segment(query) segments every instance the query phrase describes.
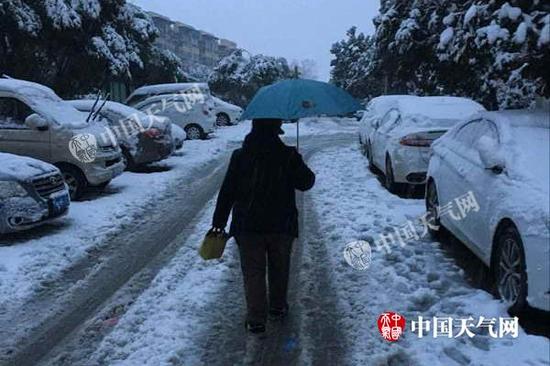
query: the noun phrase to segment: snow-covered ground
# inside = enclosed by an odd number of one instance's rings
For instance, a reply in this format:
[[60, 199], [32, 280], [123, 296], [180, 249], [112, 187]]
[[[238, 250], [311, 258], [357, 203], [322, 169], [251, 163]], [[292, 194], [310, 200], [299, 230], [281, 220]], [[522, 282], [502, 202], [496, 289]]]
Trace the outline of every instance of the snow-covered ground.
[[[520, 329], [518, 338], [491, 339], [486, 330], [472, 338], [464, 336], [458, 338], [432, 337], [432, 332], [421, 339], [410, 331], [410, 321], [420, 316], [429, 319], [433, 317], [475, 318], [509, 317], [504, 305], [484, 291], [470, 287], [464, 279], [463, 272], [443, 251], [440, 244], [427, 239], [414, 240], [404, 245], [392, 245], [390, 254], [373, 248], [371, 267], [363, 271], [355, 270], [344, 261], [343, 252], [346, 244], [355, 240], [376, 240], [381, 233], [420, 217], [424, 210], [423, 200], [402, 199], [387, 192], [368, 169], [358, 147], [329, 149], [315, 156], [310, 163], [317, 176], [317, 184], [311, 193], [323, 240], [329, 253], [333, 284], [336, 290], [342, 317], [341, 327], [352, 342], [352, 348], [347, 353], [349, 360], [348, 364], [357, 365], [417, 364], [422, 365], [434, 364], [505, 365], [539, 365], [550, 364], [548, 338], [528, 335]], [[376, 325], [378, 317], [387, 310], [403, 314], [407, 320], [405, 335], [398, 342], [390, 343], [382, 338]]]
[[[240, 142], [250, 129], [250, 122], [246, 121], [236, 126], [218, 129], [212, 139], [205, 141], [187, 141], [182, 149], [175, 156], [154, 165], [160, 169], [153, 169], [148, 173], [132, 173], [126, 172], [112, 182], [104, 193], [85, 201], [72, 203], [68, 216], [48, 225], [22, 234], [0, 238], [0, 312], [15, 307], [60, 275], [62, 271], [81, 259], [93, 254], [94, 250], [110, 235], [124, 229], [124, 225], [139, 215], [160, 196], [165, 192], [172, 182], [192, 174], [193, 170], [223, 156], [231, 148], [230, 144]], [[354, 121], [349, 121], [346, 127], [330, 119], [304, 120], [301, 126], [301, 135], [308, 135], [332, 133], [354, 127]], [[286, 136], [291, 137], [295, 136], [295, 125], [285, 125]]]
[[[464, 274], [443, 251], [440, 244], [427, 239], [410, 242], [405, 246], [393, 246], [390, 255], [374, 250], [370, 267], [364, 271], [355, 270], [344, 261], [343, 252], [346, 243], [355, 240], [373, 240], [381, 232], [421, 215], [424, 209], [422, 200], [402, 199], [387, 192], [366, 166], [366, 161], [356, 145], [344, 147], [333, 147], [316, 154], [309, 163], [317, 175], [317, 183], [313, 190], [307, 193], [305, 209], [312, 210], [305, 215], [314, 215], [319, 229], [313, 240], [321, 240], [329, 259], [321, 258], [312, 246], [305, 245], [303, 249], [304, 266], [324, 266], [329, 274], [331, 292], [324, 295], [336, 297], [339, 328], [349, 348], [344, 350], [346, 365], [547, 365], [549, 361], [549, 342], [547, 338], [528, 335], [520, 329], [518, 338], [493, 339], [485, 332], [476, 331], [475, 337], [433, 338], [429, 335], [421, 339], [410, 331], [410, 321], [420, 315], [424, 317], [508, 317], [504, 306], [485, 292], [471, 287], [464, 279]], [[211, 331], [213, 314], [242, 304], [218, 302], [228, 282], [241, 281], [234, 276], [239, 270], [233, 241], [229, 242], [224, 258], [220, 261], [204, 262], [197, 259], [196, 250], [202, 236], [209, 226], [214, 202], [210, 201], [199, 216], [193, 234], [182, 239], [181, 248], [168, 265], [164, 267], [147, 290], [134, 302], [120, 319], [107, 320], [103, 326], [113, 329], [102, 341], [97, 349], [87, 360], [94, 364], [125, 365], [156, 365], [203, 364], [204, 347], [213, 347], [203, 343], [205, 332]], [[397, 342], [391, 343], [382, 339], [376, 326], [379, 315], [386, 311], [398, 312], [407, 318], [406, 334]], [[303, 332], [297, 335], [301, 349], [300, 364], [305, 364], [319, 349], [307, 349], [314, 343], [308, 340], [316, 335]], [[309, 288], [308, 281], [320, 280], [306, 275], [311, 270], [306, 268], [300, 283]], [[224, 318], [226, 322], [241, 322], [242, 318], [234, 318], [229, 311]], [[305, 317], [316, 317], [320, 313], [312, 306]], [[221, 353], [225, 345], [219, 344]], [[291, 304], [296, 310], [299, 304]]]

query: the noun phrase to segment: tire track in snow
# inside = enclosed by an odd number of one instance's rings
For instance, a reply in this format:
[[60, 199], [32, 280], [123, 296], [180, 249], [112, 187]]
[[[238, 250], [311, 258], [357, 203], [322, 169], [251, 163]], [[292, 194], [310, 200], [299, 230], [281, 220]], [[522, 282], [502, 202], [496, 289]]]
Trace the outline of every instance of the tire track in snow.
[[[176, 236], [192, 226], [193, 219], [205, 204], [216, 192], [223, 177], [225, 164], [230, 156], [226, 156], [197, 169], [193, 179], [187, 179], [175, 183], [157, 203], [149, 207], [149, 215], [134, 223], [126, 226], [105, 245], [105, 251], [96, 255], [102, 258], [95, 267], [89, 269], [86, 263], [76, 263], [73, 269], [69, 270], [60, 281], [61, 286], [50, 293], [44, 293], [25, 306], [25, 312], [20, 314], [16, 323], [11, 322], [7, 319], [0, 319], [2, 333], [13, 335], [13, 338], [4, 338], [2, 349], [11, 351], [0, 355], [0, 365], [33, 365], [50, 351], [68, 335], [88, 318], [97, 312], [98, 307], [129, 281], [133, 276], [144, 268], [166, 248], [164, 257], [169, 258], [177, 248], [173, 243]], [[157, 264], [157, 270], [153, 269], [136, 293], [146, 288], [160, 267]], [[28, 326], [23, 334], [18, 327]], [[64, 281], [68, 288], [63, 286]]]

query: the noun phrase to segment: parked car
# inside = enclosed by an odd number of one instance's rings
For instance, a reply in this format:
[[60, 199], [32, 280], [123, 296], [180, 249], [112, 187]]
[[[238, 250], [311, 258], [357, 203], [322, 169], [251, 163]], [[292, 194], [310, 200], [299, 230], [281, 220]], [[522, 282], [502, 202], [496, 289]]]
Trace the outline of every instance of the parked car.
[[397, 193], [406, 185], [423, 185], [426, 181], [426, 176], [429, 160], [429, 153], [432, 142], [443, 135], [447, 130], [466, 117], [485, 109], [479, 104], [469, 99], [454, 97], [422, 97], [410, 98], [398, 98], [392, 107], [383, 117], [378, 128], [372, 132], [370, 146], [372, 164], [385, 175], [385, 187], [391, 192]]
[[35, 159], [0, 152], [0, 234], [25, 230], [43, 224], [67, 214], [70, 204], [69, 192], [60, 171], [54, 166]]
[[243, 112], [243, 109], [238, 106], [232, 104], [224, 101], [221, 99], [213, 96], [214, 106], [214, 113], [216, 116], [216, 122], [218, 126], [225, 126], [234, 125], [238, 123]]
[[97, 122], [105, 121], [108, 127], [113, 133], [121, 149], [125, 165], [130, 170], [134, 169], [139, 166], [162, 160], [170, 156], [174, 148], [172, 137], [172, 124], [168, 118], [162, 117], [149, 116], [142, 112], [133, 108], [113, 101], [101, 102], [96, 103], [95, 100], [88, 99], [68, 101], [78, 110], [89, 113], [93, 110], [95, 105], [95, 110], [101, 118]]
[[372, 99], [368, 102], [360, 120], [359, 137], [359, 141], [362, 147], [363, 152], [370, 161], [372, 155], [370, 152], [370, 144], [372, 132], [378, 128], [381, 120], [384, 116], [395, 104], [397, 100], [405, 98], [417, 98], [416, 96], [400, 95], [383, 95]]
[[180, 127], [178, 125], [172, 124], [172, 136], [173, 142], [175, 149], [173, 150], [178, 150], [182, 148], [185, 140], [187, 139], [187, 136], [184, 130]]
[[[426, 207], [432, 218], [458, 238], [480, 258], [492, 271], [500, 297], [509, 304], [512, 311], [519, 310], [528, 303], [535, 307], [550, 311], [550, 204], [549, 200], [550, 174], [550, 110], [518, 111], [488, 112], [479, 114], [454, 127], [442, 138], [432, 145], [433, 154], [430, 160], [426, 193]], [[456, 203], [454, 217], [440, 209], [449, 203]], [[470, 202], [468, 206], [458, 204], [466, 195], [470, 195]], [[473, 208], [469, 213], [455, 218], [467, 208]], [[431, 233], [437, 236], [441, 231], [434, 227]]]
[[146, 86], [138, 88], [131, 94], [127, 100], [127, 104], [146, 113], [170, 118], [172, 122], [183, 128], [187, 135], [187, 139], [203, 139], [215, 130], [216, 124], [216, 117], [214, 113], [214, 103], [207, 84], [203, 83], [174, 83], [172, 84], [162, 84]]
[[36, 83], [13, 79], [0, 79], [0, 151], [31, 157], [51, 163], [60, 169], [67, 184], [72, 198], [79, 199], [89, 186], [103, 188], [114, 178], [121, 174], [124, 169], [120, 148], [111, 139], [107, 138], [104, 130], [87, 122], [88, 115], [79, 111], [56, 95], [51, 89]]
[[158, 84], [142, 86], [136, 89], [130, 94], [126, 100], [126, 105], [134, 106], [151, 97], [162, 95], [181, 94], [202, 94], [210, 98], [212, 98], [208, 83], [168, 83], [166, 84]]

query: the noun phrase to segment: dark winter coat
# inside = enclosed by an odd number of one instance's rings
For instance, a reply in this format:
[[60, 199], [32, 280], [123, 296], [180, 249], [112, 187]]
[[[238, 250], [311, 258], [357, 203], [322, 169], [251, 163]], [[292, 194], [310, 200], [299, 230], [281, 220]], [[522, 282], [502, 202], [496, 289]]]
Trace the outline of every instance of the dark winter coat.
[[315, 175], [307, 166], [295, 148], [287, 146], [275, 135], [264, 135], [251, 133], [246, 137], [243, 147], [234, 151], [223, 183], [218, 198], [213, 220], [213, 227], [220, 228], [225, 228], [229, 214], [232, 208], [232, 221], [229, 235], [234, 236], [246, 233], [271, 233], [286, 234], [294, 237], [298, 237], [298, 216], [295, 197], [295, 189], [306, 191], [313, 187], [315, 180]]

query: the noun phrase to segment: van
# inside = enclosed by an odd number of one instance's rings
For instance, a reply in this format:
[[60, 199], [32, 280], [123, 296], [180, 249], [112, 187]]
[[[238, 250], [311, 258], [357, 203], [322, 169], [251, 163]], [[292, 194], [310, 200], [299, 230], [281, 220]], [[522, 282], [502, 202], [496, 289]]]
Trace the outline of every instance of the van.
[[88, 187], [105, 188], [111, 180], [121, 174], [124, 168], [120, 149], [103, 128], [87, 123], [88, 115], [77, 110], [58, 96], [49, 88], [37, 83], [14, 79], [0, 79], [0, 151], [20, 155], [32, 157], [52, 164], [59, 168], [69, 188], [71, 198], [76, 200], [82, 197]]

